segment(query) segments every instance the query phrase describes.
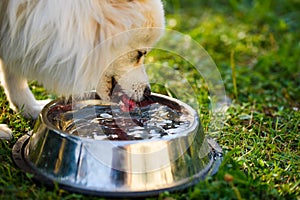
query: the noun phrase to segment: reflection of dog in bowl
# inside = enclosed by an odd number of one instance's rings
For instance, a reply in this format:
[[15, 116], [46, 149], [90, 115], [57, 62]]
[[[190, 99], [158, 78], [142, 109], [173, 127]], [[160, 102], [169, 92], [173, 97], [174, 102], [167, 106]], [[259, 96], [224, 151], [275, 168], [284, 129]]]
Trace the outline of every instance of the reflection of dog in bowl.
[[[95, 88], [101, 99], [110, 100], [114, 86], [118, 84], [119, 91], [126, 97], [124, 102], [141, 101], [145, 95], [149, 95], [149, 84], [143, 66], [143, 59], [148, 50], [160, 37], [164, 23], [162, 4], [160, 0], [87, 0], [83, 1], [71, 0], [0, 0], [0, 56], [2, 60], [1, 75], [1, 82], [12, 108], [16, 110], [22, 110], [22, 114], [26, 117], [36, 118], [45, 103], [36, 100], [28, 87], [27, 80], [36, 80], [49, 90], [59, 95], [67, 96], [71, 94], [80, 95]], [[9, 137], [10, 132], [4, 124], [0, 128], [0, 137]]]

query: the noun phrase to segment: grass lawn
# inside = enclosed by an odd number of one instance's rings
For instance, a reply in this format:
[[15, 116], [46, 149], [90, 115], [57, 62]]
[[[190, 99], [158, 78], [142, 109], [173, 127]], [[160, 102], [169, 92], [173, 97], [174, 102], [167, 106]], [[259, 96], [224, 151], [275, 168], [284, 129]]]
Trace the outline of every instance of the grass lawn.
[[[154, 51], [148, 56], [148, 60], [173, 67], [173, 70], [186, 75], [189, 85], [198, 94], [196, 98], [199, 104], [199, 110], [201, 119], [206, 132], [215, 138], [224, 151], [224, 159], [217, 174], [184, 191], [162, 194], [157, 198], [166, 200], [179, 199], [299, 199], [300, 193], [300, 59], [300, 0], [212, 0], [208, 1], [196, 0], [165, 0], [168, 28], [175, 30], [188, 35], [200, 44], [205, 49], [215, 62], [221, 74], [225, 87], [227, 96], [231, 103], [222, 122], [223, 128], [213, 133], [208, 132], [211, 113], [208, 86], [201, 76], [187, 62], [169, 55]], [[49, 189], [34, 182], [31, 175], [23, 173], [13, 163], [11, 155], [11, 149], [19, 137], [33, 128], [33, 122], [25, 119], [10, 110], [5, 96], [1, 87], [0, 92], [0, 106], [1, 112], [0, 123], [6, 123], [13, 129], [14, 137], [12, 141], [0, 141], [0, 199], [99, 199], [95, 197], [88, 197], [83, 195], [70, 193], [57, 187]], [[33, 82], [32, 88], [38, 98], [47, 98], [52, 97]], [[170, 94], [167, 84], [158, 86], [153, 84], [153, 91]]]

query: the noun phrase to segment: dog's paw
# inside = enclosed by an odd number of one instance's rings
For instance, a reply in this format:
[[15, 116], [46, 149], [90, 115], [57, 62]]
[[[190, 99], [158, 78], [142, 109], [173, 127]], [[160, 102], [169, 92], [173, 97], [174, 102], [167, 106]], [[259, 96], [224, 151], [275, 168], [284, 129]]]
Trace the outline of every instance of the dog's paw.
[[44, 100], [37, 100], [37, 102], [41, 108], [42, 108], [50, 102], [53, 101], [51, 99], [48, 99]]
[[22, 112], [21, 114], [26, 118], [30, 118], [34, 119], [38, 118], [39, 115], [41, 111], [44, 107], [47, 104], [52, 100], [48, 99], [46, 100], [38, 100], [33, 104], [28, 105], [23, 107]]
[[11, 140], [12, 138], [12, 130], [8, 128], [9, 127], [5, 124], [0, 124], [0, 139], [3, 140]]

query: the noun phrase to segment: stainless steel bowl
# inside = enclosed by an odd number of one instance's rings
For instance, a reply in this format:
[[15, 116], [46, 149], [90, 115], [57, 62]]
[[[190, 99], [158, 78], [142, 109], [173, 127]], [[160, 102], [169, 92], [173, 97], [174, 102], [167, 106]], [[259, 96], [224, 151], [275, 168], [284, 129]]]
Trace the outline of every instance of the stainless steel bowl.
[[[27, 172], [33, 173], [38, 180], [50, 184], [56, 182], [62, 187], [72, 191], [102, 196], [115, 197], [132, 197], [152, 195], [156, 195], [163, 191], [171, 191], [186, 188], [196, 183], [207, 176], [215, 173], [222, 159], [222, 151], [218, 144], [205, 136], [198, 115], [190, 106], [176, 99], [157, 94], [152, 94], [158, 102], [164, 102], [170, 105], [177, 106], [184, 114], [189, 116], [189, 125], [184, 129], [179, 129], [175, 134], [152, 139], [121, 141], [102, 140], [93, 139], [72, 135], [59, 129], [49, 117], [49, 113], [53, 107], [65, 104], [66, 100], [60, 99], [49, 103], [42, 111], [33, 131], [20, 138], [13, 148], [13, 156], [16, 163], [22, 169]], [[86, 99], [71, 104], [77, 108], [84, 105], [98, 105], [103, 103], [92, 95]]]

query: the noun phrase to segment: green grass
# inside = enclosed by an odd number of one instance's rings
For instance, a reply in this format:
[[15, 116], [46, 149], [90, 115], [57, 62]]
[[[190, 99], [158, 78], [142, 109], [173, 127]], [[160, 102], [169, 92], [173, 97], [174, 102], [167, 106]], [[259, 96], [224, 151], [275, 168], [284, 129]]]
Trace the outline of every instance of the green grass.
[[[222, 75], [227, 95], [233, 101], [226, 113], [223, 128], [214, 136], [224, 151], [224, 160], [217, 174], [204, 180], [188, 190], [161, 194], [158, 198], [167, 200], [176, 199], [297, 199], [300, 194], [300, 110], [300, 0], [231, 0], [227, 1], [223, 0], [200, 1], [190, 0], [166, 0], [167, 27], [189, 35], [206, 49], [216, 63]], [[38, 185], [32, 180], [32, 176], [21, 172], [13, 163], [10, 150], [18, 138], [32, 128], [33, 122], [23, 119], [20, 115], [9, 110], [6, 99], [1, 89], [0, 96], [1, 113], [0, 122], [9, 124], [14, 132], [14, 138], [11, 142], [0, 141], [0, 199], [98, 199], [94, 197], [87, 197], [83, 195], [70, 193], [57, 187], [51, 189]], [[198, 95], [196, 99], [199, 103], [199, 110], [204, 129], [208, 131], [211, 112], [210, 107], [208, 87], [203, 79], [188, 63], [177, 57], [159, 52], [153, 51], [148, 58], [165, 65], [172, 66], [174, 70], [184, 74], [192, 88]], [[153, 85], [153, 89], [157, 92], [172, 94], [167, 85]], [[49, 96], [41, 89], [33, 84], [37, 98], [44, 98]]]

